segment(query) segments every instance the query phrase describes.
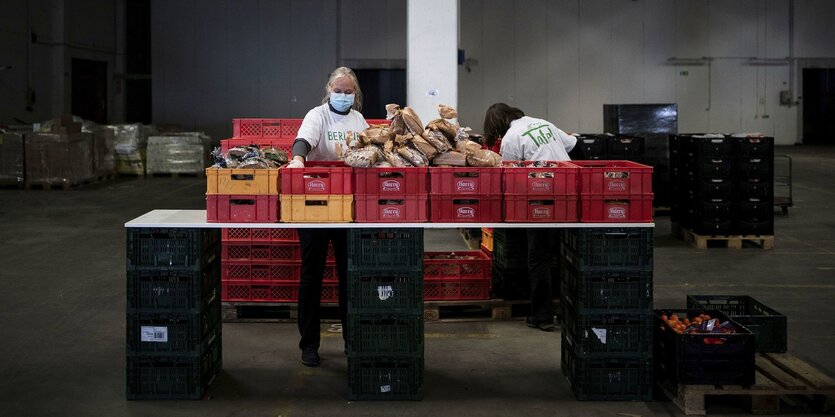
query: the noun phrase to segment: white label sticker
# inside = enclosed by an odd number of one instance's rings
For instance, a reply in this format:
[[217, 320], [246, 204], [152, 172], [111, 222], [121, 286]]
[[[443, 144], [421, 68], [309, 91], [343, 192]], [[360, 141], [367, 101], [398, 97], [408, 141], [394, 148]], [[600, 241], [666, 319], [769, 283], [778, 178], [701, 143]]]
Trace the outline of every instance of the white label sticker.
[[141, 326], [141, 342], [149, 342], [168, 343], [168, 336], [167, 327]]
[[600, 341], [601, 343], [606, 344], [606, 340], [607, 330], [605, 329], [592, 328], [592, 330], [597, 337]]
[[388, 299], [393, 296], [393, 288], [390, 286], [381, 286], [383, 285], [377, 287], [378, 294], [378, 298], [382, 301], [384, 301]]
[[380, 388], [380, 392], [385, 393], [391, 392], [391, 386], [389, 385], [382, 385]]

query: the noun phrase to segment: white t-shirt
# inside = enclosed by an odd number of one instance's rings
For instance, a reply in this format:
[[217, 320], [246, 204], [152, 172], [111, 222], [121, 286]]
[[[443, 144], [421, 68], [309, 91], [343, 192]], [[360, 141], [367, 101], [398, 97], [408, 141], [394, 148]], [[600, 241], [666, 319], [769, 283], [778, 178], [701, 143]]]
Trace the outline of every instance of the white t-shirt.
[[511, 122], [510, 127], [507, 132], [501, 139], [500, 151], [503, 160], [554, 161], [570, 160], [568, 153], [575, 146], [577, 138], [567, 134], [546, 120], [525, 116]]
[[305, 116], [298, 132], [297, 137], [305, 140], [311, 146], [311, 150], [305, 159], [312, 161], [331, 161], [340, 159], [336, 153], [336, 144], [341, 143], [343, 155], [348, 150], [345, 141], [350, 130], [357, 134], [369, 126], [362, 114], [352, 109], [347, 115], [341, 115], [330, 110], [328, 102], [310, 110]]

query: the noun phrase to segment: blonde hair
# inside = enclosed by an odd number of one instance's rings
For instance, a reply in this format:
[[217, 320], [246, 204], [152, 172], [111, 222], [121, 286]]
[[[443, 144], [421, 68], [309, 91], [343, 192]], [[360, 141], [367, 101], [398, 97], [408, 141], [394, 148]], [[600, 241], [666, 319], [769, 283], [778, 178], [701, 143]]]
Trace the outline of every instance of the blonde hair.
[[328, 103], [332, 86], [335, 80], [342, 77], [348, 77], [353, 83], [355, 88], [354, 97], [355, 95], [354, 102], [351, 108], [357, 111], [362, 111], [362, 105], [363, 95], [354, 71], [347, 67], [338, 67], [330, 75], [327, 83], [325, 87], [325, 94], [322, 100], [322, 104]]

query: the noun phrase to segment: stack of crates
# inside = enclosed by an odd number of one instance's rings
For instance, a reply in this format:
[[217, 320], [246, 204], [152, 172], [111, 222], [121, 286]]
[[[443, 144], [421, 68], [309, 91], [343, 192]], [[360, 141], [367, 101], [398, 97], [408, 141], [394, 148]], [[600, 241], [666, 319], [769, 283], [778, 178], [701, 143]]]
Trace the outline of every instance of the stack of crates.
[[430, 194], [431, 221], [438, 222], [480, 223], [501, 222], [503, 218], [502, 213], [502, 170], [494, 167], [432, 167], [429, 171], [431, 196]]
[[353, 187], [352, 168], [347, 166], [341, 161], [307, 161], [304, 168], [281, 169], [280, 188], [280, 214], [281, 222], [288, 223], [296, 222], [337, 223], [351, 222], [353, 218]]
[[580, 161], [576, 160], [571, 163], [580, 167], [579, 178], [580, 221], [587, 223], [591, 222], [614, 223], [643, 222], [653, 222], [652, 167], [627, 160], [594, 160]]
[[458, 252], [424, 252], [424, 299], [428, 301], [441, 300], [485, 300], [490, 299], [491, 289], [491, 259], [482, 251], [462, 251]]
[[504, 202], [504, 222], [578, 222], [578, 167], [568, 162], [558, 161], [504, 161], [502, 186]]
[[773, 235], [773, 138], [742, 135], [735, 136], [718, 134], [694, 135], [672, 135], [670, 144], [671, 158], [671, 181], [673, 192], [672, 217], [673, 222], [700, 235]]
[[652, 377], [653, 327], [652, 308], [653, 237], [651, 228], [596, 228], [566, 230], [562, 232], [561, 245], [562, 260], [561, 299], [562, 319], [561, 368], [578, 400], [651, 400], [653, 388]]
[[348, 255], [348, 298], [347, 348], [349, 379], [348, 400], [420, 400], [422, 395], [424, 360], [423, 283], [423, 229], [407, 228], [380, 228], [370, 229], [358, 228], [349, 230]]
[[200, 399], [221, 367], [221, 319], [219, 251], [219, 231], [211, 229], [172, 229], [128, 228], [127, 238], [126, 395], [127, 399]]
[[392, 167], [388, 168], [354, 168], [356, 222], [428, 222], [428, 198], [429, 192], [428, 167]]
[[207, 181], [206, 202], [208, 222], [233, 222], [237, 223], [260, 222], [276, 222], [278, 218], [278, 186], [279, 169], [241, 169], [207, 168], [206, 173]]
[[[232, 228], [222, 229], [221, 244], [221, 261], [222, 301], [227, 302], [297, 302], [301, 273], [301, 250], [297, 230], [292, 228]], [[322, 302], [338, 302], [338, 281], [333, 246], [329, 244], [325, 273], [322, 286]]]

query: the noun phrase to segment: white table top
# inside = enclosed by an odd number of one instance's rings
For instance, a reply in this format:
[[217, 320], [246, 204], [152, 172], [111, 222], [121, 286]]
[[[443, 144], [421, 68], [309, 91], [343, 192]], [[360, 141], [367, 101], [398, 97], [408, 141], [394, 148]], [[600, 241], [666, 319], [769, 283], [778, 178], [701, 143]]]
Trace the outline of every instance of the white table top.
[[205, 210], [164, 210], [158, 209], [149, 212], [125, 223], [125, 228], [377, 228], [418, 228], [431, 229], [470, 228], [488, 227], [493, 228], [622, 228], [627, 227], [631, 228], [654, 227], [654, 223], [461, 223], [435, 223], [431, 222], [417, 223], [211, 223], [207, 222]]

